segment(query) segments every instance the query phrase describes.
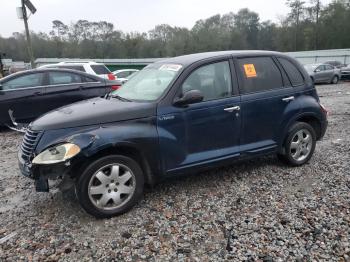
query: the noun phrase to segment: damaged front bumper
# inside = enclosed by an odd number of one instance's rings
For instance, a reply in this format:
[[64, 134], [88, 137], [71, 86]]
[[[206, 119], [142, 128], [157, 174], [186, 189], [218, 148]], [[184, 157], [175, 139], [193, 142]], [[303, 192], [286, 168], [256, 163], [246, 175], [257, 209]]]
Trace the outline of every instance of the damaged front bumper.
[[34, 180], [36, 192], [49, 192], [50, 189], [54, 188], [58, 188], [62, 190], [68, 189], [72, 186], [74, 182], [70, 175], [71, 170], [71, 166], [69, 160], [68, 162], [45, 166], [41, 165], [33, 165], [25, 161], [22, 157], [21, 152], [18, 152], [18, 158], [19, 168], [21, 175], [25, 176]]

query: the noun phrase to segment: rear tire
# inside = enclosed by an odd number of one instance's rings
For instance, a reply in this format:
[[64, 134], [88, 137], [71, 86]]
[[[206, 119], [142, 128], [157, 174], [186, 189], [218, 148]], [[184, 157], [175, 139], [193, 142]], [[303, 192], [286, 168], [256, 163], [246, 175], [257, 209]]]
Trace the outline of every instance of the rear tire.
[[113, 155], [100, 158], [88, 166], [76, 182], [75, 189], [78, 200], [85, 211], [96, 218], [106, 218], [122, 214], [131, 209], [139, 200], [143, 194], [144, 182], [144, 178], [143, 173], [138, 163], [129, 157], [118, 155]]
[[316, 134], [313, 128], [309, 124], [302, 122], [298, 122], [291, 126], [288, 132], [283, 146], [284, 148], [284, 154], [278, 154], [278, 158], [284, 162], [292, 166], [300, 166], [308, 162], [311, 158], [314, 152], [316, 144]]
[[338, 76], [334, 76], [332, 79], [331, 83], [333, 84], [337, 84], [339, 81], [339, 77]]

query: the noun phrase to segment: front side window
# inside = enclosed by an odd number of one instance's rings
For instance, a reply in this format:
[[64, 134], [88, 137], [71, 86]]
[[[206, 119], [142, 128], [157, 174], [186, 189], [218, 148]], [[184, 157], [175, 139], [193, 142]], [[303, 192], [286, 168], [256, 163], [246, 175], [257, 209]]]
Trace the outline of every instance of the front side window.
[[302, 75], [295, 65], [293, 64], [288, 60], [284, 58], [278, 58], [278, 62], [279, 61], [286, 72], [293, 86], [296, 86], [301, 85], [304, 83], [304, 79]]
[[18, 89], [23, 88], [41, 86], [42, 84], [42, 82], [44, 77], [44, 73], [36, 73], [32, 74], [28, 74], [21, 76], [15, 78], [10, 80], [3, 83], [2, 82], [3, 90], [5, 90]]
[[113, 96], [118, 96], [125, 99], [141, 101], [152, 101], [157, 100], [161, 96], [178, 74], [181, 71], [182, 65], [174, 64], [164, 64], [157, 63], [148, 66], [140, 71], [120, 88], [110, 94]]
[[318, 66], [316, 70], [319, 71], [325, 71], [325, 66], [323, 65], [319, 65], [321, 66]]
[[242, 93], [252, 93], [275, 89], [279, 89], [283, 87], [283, 83], [281, 74], [277, 66], [271, 57], [253, 57], [251, 58], [244, 58], [238, 60], [240, 70], [243, 77], [243, 88]]
[[190, 75], [184, 82], [182, 86], [182, 94], [191, 90], [200, 90], [204, 98], [203, 101], [213, 100], [227, 97], [231, 95], [231, 75], [229, 63], [228, 61], [224, 61], [203, 66], [197, 69], [193, 72]]
[[325, 66], [326, 70], [333, 70], [334, 68], [334, 67], [330, 65], [327, 65]]
[[49, 81], [50, 85], [57, 85], [68, 84], [81, 83], [82, 81], [80, 75], [67, 72], [49, 72]]

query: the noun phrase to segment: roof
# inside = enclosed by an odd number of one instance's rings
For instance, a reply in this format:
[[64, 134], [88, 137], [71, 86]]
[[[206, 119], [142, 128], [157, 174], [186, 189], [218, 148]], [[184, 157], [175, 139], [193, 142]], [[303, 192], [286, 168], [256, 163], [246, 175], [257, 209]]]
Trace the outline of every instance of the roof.
[[66, 58], [39, 58], [35, 60], [35, 64], [50, 64], [55, 63], [66, 62], [70, 63], [71, 61], [77, 63], [88, 62], [92, 62], [108, 64], [110, 65], [127, 64], [133, 65], [134, 64], [140, 64], [145, 65], [156, 62], [162, 60], [164, 60], [164, 58], [150, 58], [130, 59], [92, 59]]
[[100, 79], [102, 77], [100, 77], [96, 75], [87, 74], [87, 73], [81, 71], [69, 69], [53, 68], [40, 68], [36, 69], [33, 69], [21, 71], [11, 74], [1, 79], [0, 78], [0, 82], [7, 79], [15, 77], [19, 75], [42, 72], [58, 72], [68, 72], [83, 75], [92, 78]]
[[258, 56], [271, 55], [275, 55], [286, 56], [282, 53], [270, 51], [245, 50], [241, 51], [235, 50], [233, 51], [223, 51], [211, 52], [199, 53], [181, 56], [166, 59], [159, 61], [162, 63], [174, 63], [181, 64], [185, 66], [186, 66], [195, 62], [198, 61], [210, 58], [225, 56], [231, 55], [236, 57], [241, 56]]

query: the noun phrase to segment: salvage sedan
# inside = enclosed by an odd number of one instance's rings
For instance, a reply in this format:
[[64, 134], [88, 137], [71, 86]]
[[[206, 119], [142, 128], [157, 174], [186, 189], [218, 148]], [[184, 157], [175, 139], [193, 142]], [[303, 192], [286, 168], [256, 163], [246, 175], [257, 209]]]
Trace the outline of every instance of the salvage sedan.
[[14, 74], [6, 77], [0, 80], [0, 125], [15, 126], [19, 123], [28, 123], [47, 112], [62, 106], [86, 99], [103, 96], [109, 92], [118, 89], [120, 85], [120, 81], [112, 81], [74, 70], [62, 69], [39, 69], [35, 70], [30, 70]]
[[341, 70], [329, 64], [309, 64], [311, 65], [306, 65], [304, 66], [306, 70], [315, 84], [318, 83], [322, 83], [337, 84], [339, 81], [341, 77]]

